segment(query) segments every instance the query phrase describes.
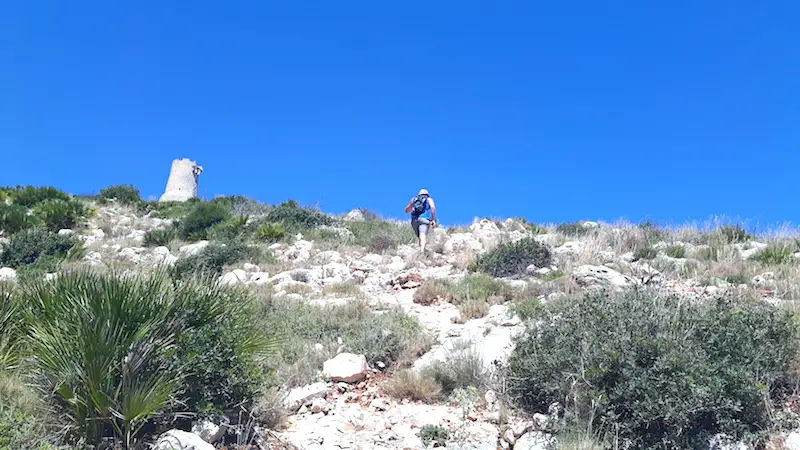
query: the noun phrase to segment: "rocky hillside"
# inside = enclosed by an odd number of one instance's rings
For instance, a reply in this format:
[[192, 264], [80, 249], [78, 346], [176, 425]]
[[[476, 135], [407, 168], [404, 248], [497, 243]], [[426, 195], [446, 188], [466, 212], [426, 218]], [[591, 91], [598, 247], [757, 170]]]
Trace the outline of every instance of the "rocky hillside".
[[0, 189], [0, 294], [0, 448], [148, 448], [175, 448], [422, 449], [436, 446], [463, 449], [742, 448], [800, 448], [796, 320], [800, 248], [789, 232], [756, 237], [735, 223], [668, 229], [651, 224], [570, 223], [543, 227], [518, 219], [477, 219], [470, 226], [434, 229], [428, 253], [420, 254], [410, 227], [359, 209], [339, 218], [290, 202], [269, 206], [239, 196], [181, 202], [144, 202], [131, 186], [114, 186], [95, 197], [73, 197], [55, 189], [26, 187]]

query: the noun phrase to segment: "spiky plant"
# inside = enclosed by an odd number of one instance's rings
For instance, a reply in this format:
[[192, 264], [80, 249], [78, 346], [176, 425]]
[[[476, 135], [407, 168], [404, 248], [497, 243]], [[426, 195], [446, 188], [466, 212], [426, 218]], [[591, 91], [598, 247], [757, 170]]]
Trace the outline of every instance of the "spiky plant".
[[[150, 420], [166, 411], [177, 401], [176, 394], [192, 389], [182, 384], [191, 369], [187, 363], [176, 362], [174, 355], [181, 336], [227, 318], [230, 292], [225, 286], [201, 280], [174, 281], [163, 271], [145, 275], [77, 271], [61, 273], [54, 281], [33, 281], [19, 290], [20, 304], [26, 305], [30, 353], [39, 372], [73, 423], [74, 429], [91, 445], [114, 433], [127, 448], [131, 448], [141, 430]], [[269, 350], [271, 342], [262, 340], [249, 350]]]
[[20, 359], [20, 349], [23, 338], [23, 333], [21, 325], [21, 309], [11, 294], [12, 287], [4, 283], [0, 282], [0, 372], [4, 372], [15, 368]]

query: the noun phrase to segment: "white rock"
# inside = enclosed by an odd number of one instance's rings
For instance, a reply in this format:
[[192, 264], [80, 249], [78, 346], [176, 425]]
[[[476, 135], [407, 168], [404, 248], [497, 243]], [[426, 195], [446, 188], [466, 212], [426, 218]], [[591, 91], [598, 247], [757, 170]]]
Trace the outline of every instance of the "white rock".
[[221, 278], [221, 284], [233, 285], [243, 283], [247, 280], [247, 275], [245, 271], [241, 269], [235, 269], [230, 272], [224, 274]]
[[364, 221], [365, 219], [364, 215], [362, 211], [358, 209], [354, 209], [345, 215], [344, 220], [351, 221]]
[[309, 409], [313, 413], [327, 413], [332, 408], [325, 398], [317, 398], [313, 400], [311, 405]]
[[553, 250], [553, 253], [557, 255], [566, 255], [573, 256], [580, 255], [583, 251], [585, 247], [584, 243], [577, 241], [571, 241], [567, 242]]
[[325, 397], [328, 391], [328, 385], [324, 382], [318, 382], [313, 384], [291, 389], [283, 402], [286, 409], [292, 412], [296, 411], [301, 407], [308, 404], [315, 399]]
[[350, 353], [342, 353], [323, 363], [323, 373], [332, 381], [339, 381], [352, 383], [361, 381], [365, 379], [368, 371], [367, 361], [364, 355], [358, 355]]
[[483, 244], [471, 234], [465, 233], [455, 233], [446, 240], [443, 247], [446, 254], [466, 251], [479, 252], [483, 251]]
[[86, 255], [83, 259], [92, 265], [101, 265], [102, 263], [102, 254], [96, 251], [92, 251], [87, 254]]
[[376, 410], [377, 411], [385, 411], [389, 410], [390, 406], [388, 402], [384, 399], [380, 398], [376, 398], [370, 403], [370, 407]]
[[783, 445], [785, 450], [800, 450], [800, 431], [795, 430], [789, 433], [784, 441]]
[[724, 434], [717, 434], [710, 439], [709, 442], [708, 450], [751, 450], [746, 444], [736, 441], [731, 437]]
[[543, 234], [535, 235], [534, 240], [542, 244], [552, 247], [558, 246], [561, 240], [561, 237], [556, 234], [552, 233], [545, 233]]
[[226, 418], [219, 417], [217, 421], [205, 420], [192, 422], [192, 433], [198, 436], [206, 442], [213, 444], [222, 439], [226, 431], [225, 427], [227, 420]]
[[319, 264], [342, 263], [343, 261], [343, 257], [339, 252], [335, 251], [322, 251], [314, 256], [313, 260], [315, 264]]
[[633, 281], [629, 278], [610, 268], [604, 266], [584, 265], [576, 268], [573, 272], [573, 277], [578, 284], [587, 287], [600, 286], [618, 289], [633, 285]]
[[209, 245], [209, 242], [205, 240], [202, 240], [195, 243], [189, 244], [184, 245], [179, 248], [179, 253], [184, 256], [190, 256], [195, 255], [201, 252], [205, 248]]
[[58, 232], [59, 235], [65, 235], [67, 236], [72, 235], [75, 233], [74, 230], [70, 229], [60, 229]]
[[260, 285], [265, 284], [269, 282], [270, 277], [268, 272], [256, 272], [251, 275], [249, 279], [249, 283]]
[[17, 282], [17, 274], [15, 269], [7, 267], [2, 267], [4, 268], [0, 268], [0, 282]]
[[173, 429], [161, 435], [152, 450], [214, 450], [214, 446], [204, 440], [196, 434], [175, 429]]
[[502, 232], [494, 221], [487, 219], [483, 219], [469, 226], [472, 234], [481, 244], [484, 249], [490, 250], [497, 246], [501, 240]]
[[247, 272], [260, 272], [260, 268], [256, 265], [251, 263], [247, 263], [243, 264], [243, 269]]
[[536, 431], [523, 434], [514, 445], [514, 450], [549, 450], [552, 446], [552, 438], [543, 433]]

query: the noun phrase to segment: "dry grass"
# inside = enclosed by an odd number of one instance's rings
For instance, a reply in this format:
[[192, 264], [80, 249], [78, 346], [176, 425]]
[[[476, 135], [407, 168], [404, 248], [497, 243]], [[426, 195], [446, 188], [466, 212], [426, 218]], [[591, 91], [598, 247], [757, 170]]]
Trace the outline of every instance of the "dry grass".
[[415, 291], [413, 298], [414, 302], [426, 306], [440, 302], [447, 301], [450, 297], [450, 289], [452, 288], [452, 284], [446, 280], [436, 279], [425, 280], [422, 286]]
[[459, 314], [459, 319], [457, 323], [463, 324], [470, 320], [485, 317], [488, 313], [490, 305], [487, 301], [476, 299], [469, 299], [458, 305]]
[[394, 374], [394, 376], [384, 384], [383, 389], [386, 394], [399, 400], [408, 399], [414, 401], [431, 402], [439, 398], [442, 393], [442, 387], [433, 375], [426, 371], [403, 370]]
[[327, 285], [323, 288], [323, 296], [332, 296], [346, 298], [362, 299], [366, 297], [364, 293], [357, 285], [347, 282], [342, 283], [338, 283]]

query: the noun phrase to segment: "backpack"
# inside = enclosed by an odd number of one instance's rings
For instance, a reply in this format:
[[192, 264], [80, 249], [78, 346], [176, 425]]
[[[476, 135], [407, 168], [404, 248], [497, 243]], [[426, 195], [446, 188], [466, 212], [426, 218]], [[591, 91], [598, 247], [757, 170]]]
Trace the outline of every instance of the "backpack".
[[427, 196], [417, 196], [413, 199], [412, 204], [413, 209], [412, 214], [415, 218], [421, 215], [426, 211], [428, 207]]

